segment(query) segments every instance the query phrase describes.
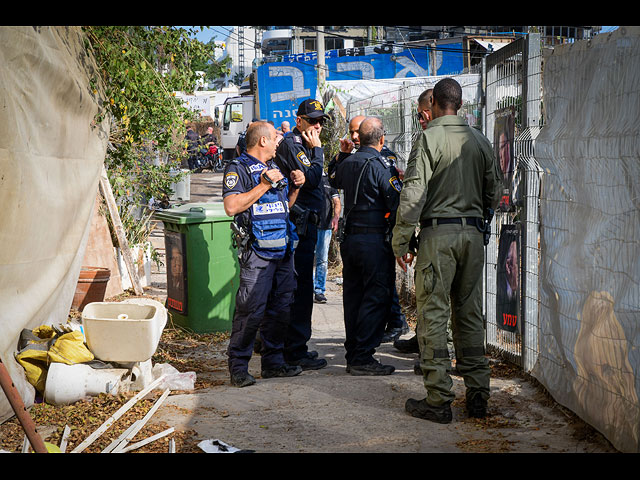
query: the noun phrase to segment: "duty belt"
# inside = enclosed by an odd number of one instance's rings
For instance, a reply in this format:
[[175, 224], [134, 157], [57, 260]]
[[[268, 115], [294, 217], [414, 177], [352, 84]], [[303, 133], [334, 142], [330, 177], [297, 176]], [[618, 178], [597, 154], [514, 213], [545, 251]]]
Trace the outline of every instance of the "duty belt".
[[388, 227], [384, 226], [378, 227], [365, 227], [349, 226], [345, 229], [347, 234], [378, 234], [383, 233], [381, 234], [387, 233]]
[[435, 224], [439, 225], [446, 224], [462, 224], [465, 220], [467, 225], [475, 226], [477, 228], [483, 228], [484, 224], [484, 220], [482, 218], [472, 217], [459, 217], [455, 218], [433, 218], [424, 220], [420, 222], [420, 228], [431, 227]]
[[[320, 217], [316, 212], [309, 210], [308, 216], [307, 219], [308, 222], [317, 226], [320, 222]], [[292, 211], [292, 217], [296, 218], [296, 217], [300, 215], [301, 214]]]

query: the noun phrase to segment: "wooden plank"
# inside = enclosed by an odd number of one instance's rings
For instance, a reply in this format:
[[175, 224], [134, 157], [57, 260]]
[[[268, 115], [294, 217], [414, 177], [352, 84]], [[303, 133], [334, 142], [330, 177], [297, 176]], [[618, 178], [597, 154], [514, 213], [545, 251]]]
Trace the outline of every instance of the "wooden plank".
[[137, 295], [143, 295], [144, 292], [137, 274], [124, 229], [117, 209], [117, 205], [113, 193], [107, 174], [106, 168], [103, 163], [99, 184], [101, 192], [107, 204], [108, 209], [124, 260], [129, 273], [134, 290]]
[[132, 444], [125, 448], [122, 452], [125, 453], [129, 451], [134, 450], [154, 441], [161, 438], [174, 432], [175, 428], [171, 426], [171, 428], [159, 433], [139, 442]]
[[131, 430], [121, 441], [113, 450], [113, 453], [119, 453], [123, 451], [126, 446], [137, 434], [144, 426], [162, 404], [169, 394], [171, 389], [166, 389], [161, 396], [156, 402], [152, 408], [148, 411], [144, 418], [136, 423], [136, 427]]
[[134, 430], [141, 420], [137, 420], [131, 425], [118, 437], [109, 444], [101, 453], [111, 453], [114, 449], [118, 447], [123, 440], [128, 436], [130, 432]]
[[80, 453], [90, 445], [98, 438], [116, 421], [137, 402], [151, 391], [165, 379], [166, 375], [162, 375], [148, 386], [133, 397], [107, 420], [95, 431], [73, 450], [71, 453]]
[[63, 431], [63, 432], [59, 448], [60, 448], [61, 453], [66, 453], [66, 449], [68, 444], [68, 437], [70, 432], [70, 428], [67, 424]]

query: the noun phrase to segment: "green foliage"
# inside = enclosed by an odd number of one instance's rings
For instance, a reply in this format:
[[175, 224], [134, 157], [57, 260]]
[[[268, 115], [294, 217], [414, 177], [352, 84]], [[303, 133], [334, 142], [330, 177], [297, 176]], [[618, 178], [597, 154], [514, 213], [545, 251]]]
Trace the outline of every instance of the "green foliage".
[[171, 195], [170, 184], [181, 179], [170, 173], [178, 169], [185, 152], [185, 124], [200, 115], [185, 108], [175, 92], [194, 93], [197, 77], [195, 72], [202, 64], [209, 64], [211, 72], [224, 71], [224, 65], [217, 65], [214, 59], [213, 43], [205, 44], [194, 38], [195, 30], [168, 26], [83, 26], [87, 39], [86, 48], [92, 52], [98, 67], [98, 76], [91, 81], [93, 92], [102, 108], [95, 121], [100, 124], [105, 118], [110, 121], [109, 142], [105, 164], [127, 235], [134, 245], [139, 235], [133, 225], [138, 221], [144, 221], [147, 213], [129, 218], [138, 206], [146, 206], [151, 198], [161, 201]]
[[[224, 78], [230, 71], [231, 57], [226, 57], [219, 60], [215, 60], [211, 58], [205, 59], [195, 59], [192, 63], [192, 68], [196, 71], [204, 71], [206, 81], [211, 84], [221, 84], [224, 82]], [[215, 40], [211, 39], [207, 44], [211, 49], [215, 51]]]

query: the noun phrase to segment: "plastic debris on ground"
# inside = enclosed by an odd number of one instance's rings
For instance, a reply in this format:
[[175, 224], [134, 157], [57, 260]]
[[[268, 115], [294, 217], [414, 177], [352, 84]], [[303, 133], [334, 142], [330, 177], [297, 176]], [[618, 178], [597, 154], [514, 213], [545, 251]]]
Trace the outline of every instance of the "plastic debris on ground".
[[201, 441], [198, 445], [205, 453], [254, 453], [254, 450], [239, 449], [223, 442], [217, 439], [210, 439]]

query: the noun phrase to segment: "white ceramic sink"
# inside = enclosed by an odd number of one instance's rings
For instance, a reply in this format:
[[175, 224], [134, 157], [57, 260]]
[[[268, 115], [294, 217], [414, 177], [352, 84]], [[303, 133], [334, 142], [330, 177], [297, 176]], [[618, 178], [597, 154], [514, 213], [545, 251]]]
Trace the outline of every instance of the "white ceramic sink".
[[89, 349], [97, 359], [107, 362], [122, 363], [143, 362], [149, 360], [156, 351], [161, 335], [167, 320], [167, 313], [165, 307], [159, 302], [148, 299], [131, 299], [121, 302], [95, 302], [87, 304], [82, 313], [82, 322], [87, 345]]

